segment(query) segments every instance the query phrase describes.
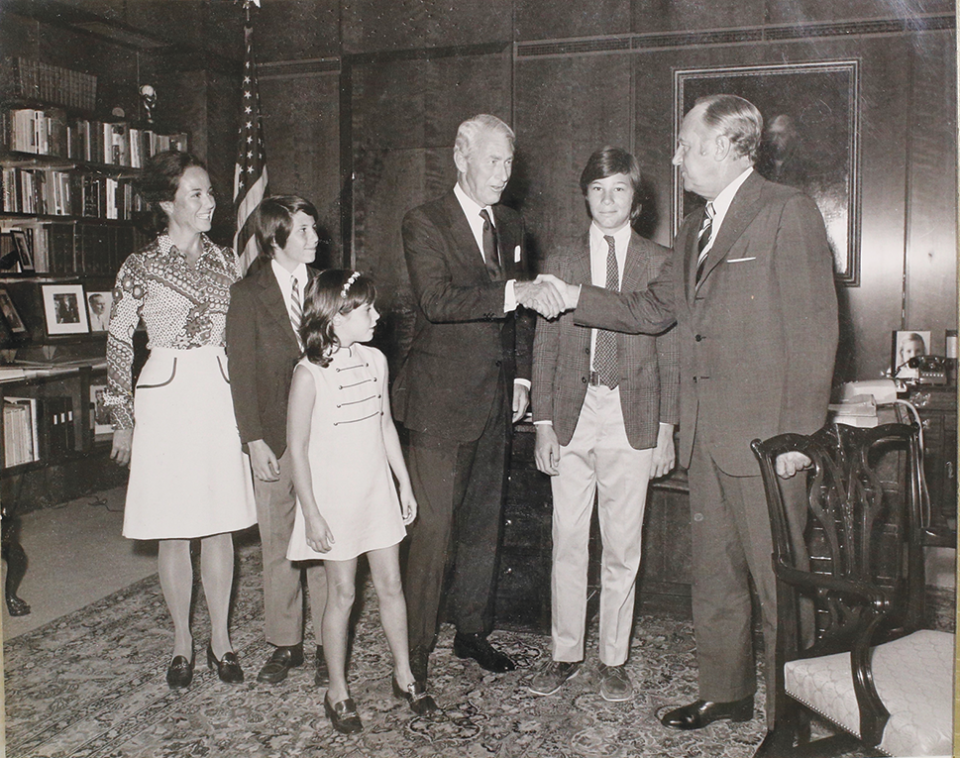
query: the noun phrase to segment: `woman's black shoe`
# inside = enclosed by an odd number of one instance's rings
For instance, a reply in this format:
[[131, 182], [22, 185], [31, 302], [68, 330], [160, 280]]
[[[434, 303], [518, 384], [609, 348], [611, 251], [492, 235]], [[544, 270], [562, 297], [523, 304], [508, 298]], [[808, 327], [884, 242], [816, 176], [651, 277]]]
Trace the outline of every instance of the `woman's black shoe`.
[[244, 679], [244, 675], [235, 652], [231, 651], [224, 654], [222, 659], [218, 660], [213, 651], [212, 644], [208, 644], [207, 655], [207, 662], [209, 669], [213, 670], [215, 667], [221, 681], [228, 683], [241, 683]]
[[412, 683], [405, 689], [400, 686], [397, 680], [394, 676], [392, 680], [393, 693], [396, 697], [407, 701], [410, 708], [414, 713], [426, 719], [434, 718], [440, 710], [431, 695], [426, 692], [424, 684], [416, 681]]
[[171, 689], [179, 689], [188, 687], [192, 680], [194, 668], [195, 657], [193, 655], [189, 661], [185, 656], [178, 655], [173, 658], [171, 663], [168, 668], [166, 675], [166, 681]]
[[354, 702], [351, 698], [347, 698], [334, 704], [329, 700], [329, 690], [324, 698], [324, 709], [327, 716], [330, 720], [334, 729], [341, 733], [349, 734], [362, 731], [362, 723], [356, 709]]

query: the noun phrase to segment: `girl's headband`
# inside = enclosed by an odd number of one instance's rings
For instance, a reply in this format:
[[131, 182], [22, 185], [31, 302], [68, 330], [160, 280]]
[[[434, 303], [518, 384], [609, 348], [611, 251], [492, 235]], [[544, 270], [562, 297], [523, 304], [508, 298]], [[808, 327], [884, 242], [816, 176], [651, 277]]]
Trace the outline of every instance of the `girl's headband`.
[[354, 271], [343, 285], [340, 295], [341, 299], [346, 299], [346, 298], [351, 286], [359, 277], [361, 275], [359, 271]]

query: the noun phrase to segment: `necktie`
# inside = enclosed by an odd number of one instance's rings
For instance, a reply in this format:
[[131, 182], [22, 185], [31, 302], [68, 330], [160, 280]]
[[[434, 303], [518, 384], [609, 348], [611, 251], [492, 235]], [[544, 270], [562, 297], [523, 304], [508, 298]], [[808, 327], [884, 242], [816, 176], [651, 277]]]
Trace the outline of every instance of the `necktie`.
[[[598, 329], [596, 338], [594, 360], [594, 368], [597, 373], [599, 382], [611, 388], [615, 388], [618, 383], [618, 357], [615, 333], [607, 330]], [[612, 236], [604, 236], [608, 249], [606, 264], [606, 275], [605, 288], [615, 292], [619, 291], [619, 273], [616, 255], [615, 240]]]
[[302, 305], [297, 277], [291, 277], [291, 290], [290, 317], [291, 323], [294, 331], [297, 336], [298, 341], [300, 340], [299, 331], [302, 318]]
[[497, 280], [502, 279], [502, 274], [500, 266], [498, 250], [498, 242], [495, 228], [491, 221], [488, 211], [485, 208], [481, 210], [480, 215], [483, 219], [483, 231], [482, 235], [484, 259], [487, 269], [490, 274], [492, 279]]
[[697, 287], [701, 282], [706, 260], [708, 256], [707, 246], [711, 238], [713, 220], [715, 212], [712, 202], [707, 202], [704, 217], [698, 237], [698, 254], [696, 280]]

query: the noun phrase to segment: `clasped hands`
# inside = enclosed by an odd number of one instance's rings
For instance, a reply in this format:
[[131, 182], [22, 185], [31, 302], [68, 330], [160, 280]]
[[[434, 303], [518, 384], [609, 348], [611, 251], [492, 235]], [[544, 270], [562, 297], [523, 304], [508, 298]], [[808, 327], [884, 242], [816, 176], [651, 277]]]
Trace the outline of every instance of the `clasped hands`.
[[575, 308], [579, 299], [580, 287], [568, 284], [555, 276], [547, 274], [540, 274], [533, 282], [515, 282], [515, 292], [518, 303], [529, 309], [535, 310], [547, 319], [553, 319], [565, 311]]

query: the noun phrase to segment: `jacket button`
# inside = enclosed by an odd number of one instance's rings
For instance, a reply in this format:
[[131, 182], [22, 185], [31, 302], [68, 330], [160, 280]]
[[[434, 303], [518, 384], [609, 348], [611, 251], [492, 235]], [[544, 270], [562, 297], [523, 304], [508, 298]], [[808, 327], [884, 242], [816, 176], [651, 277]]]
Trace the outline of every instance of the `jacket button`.
[[695, 341], [700, 342], [701, 342], [703, 338], [702, 335], [698, 334], [695, 337]]
[[498, 360], [495, 363], [496, 366], [499, 367], [502, 365], [502, 361]]
[[589, 355], [590, 351], [590, 348], [588, 347], [584, 349], [584, 353], [588, 355]]
[[586, 384], [588, 380], [587, 377], [581, 377], [581, 379], [582, 383]]

